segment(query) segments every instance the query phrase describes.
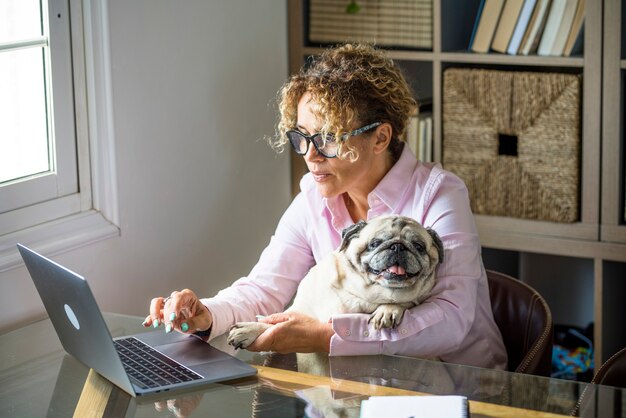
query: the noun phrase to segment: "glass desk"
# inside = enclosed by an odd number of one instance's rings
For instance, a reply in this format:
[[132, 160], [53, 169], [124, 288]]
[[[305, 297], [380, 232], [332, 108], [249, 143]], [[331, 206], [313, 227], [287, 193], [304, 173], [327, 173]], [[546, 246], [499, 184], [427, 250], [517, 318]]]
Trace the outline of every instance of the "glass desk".
[[[257, 354], [241, 350], [235, 355], [255, 366], [259, 372], [257, 376], [218, 384], [211, 384], [190, 392], [165, 393], [162, 398], [133, 398], [110, 383], [65, 353], [49, 320], [45, 319], [0, 336], [0, 417], [69, 417], [74, 416], [149, 417], [155, 416], [242, 417], [359, 417], [360, 402], [369, 396], [390, 395], [451, 394], [467, 396], [470, 402], [471, 417], [568, 417], [581, 398], [581, 416], [603, 418], [626, 417], [626, 390], [617, 388], [477, 368], [395, 356], [340, 357], [314, 356], [314, 361], [293, 355]], [[140, 318], [107, 313], [105, 318], [113, 337], [144, 332]], [[233, 354], [221, 337], [211, 344]]]

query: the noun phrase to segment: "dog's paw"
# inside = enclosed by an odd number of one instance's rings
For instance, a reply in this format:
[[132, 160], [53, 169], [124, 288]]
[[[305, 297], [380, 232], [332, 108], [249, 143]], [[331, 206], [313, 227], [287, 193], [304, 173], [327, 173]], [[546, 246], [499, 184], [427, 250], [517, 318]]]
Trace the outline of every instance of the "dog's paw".
[[372, 323], [377, 330], [384, 328], [394, 328], [398, 326], [402, 319], [405, 309], [401, 306], [389, 304], [384, 304], [377, 307], [375, 311], [370, 315], [369, 323]]
[[251, 345], [256, 340], [258, 336], [271, 326], [268, 324], [256, 322], [239, 322], [232, 326], [227, 337], [227, 343], [238, 349], [244, 349]]

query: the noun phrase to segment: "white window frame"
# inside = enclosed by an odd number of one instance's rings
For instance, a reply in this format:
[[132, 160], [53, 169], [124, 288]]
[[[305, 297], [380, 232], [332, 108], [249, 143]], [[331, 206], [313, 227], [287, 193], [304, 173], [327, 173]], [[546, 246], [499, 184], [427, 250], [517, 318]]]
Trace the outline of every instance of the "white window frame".
[[[44, 21], [45, 37], [18, 42], [8, 49], [8, 53], [25, 48], [35, 51], [45, 47], [45, 65], [48, 69], [45, 83], [47, 87], [46, 97], [48, 113], [48, 128], [52, 135], [51, 140], [54, 144], [54, 151], [50, 157], [52, 165], [50, 171], [2, 186], [0, 190], [0, 213], [4, 213], [61, 197], [78, 194], [78, 179], [77, 175], [75, 117], [73, 92], [71, 39], [68, 3], [64, 0], [43, 0], [42, 5], [43, 18], [49, 15], [50, 19]], [[0, 234], [12, 232], [17, 225], [7, 222], [0, 218]], [[73, 205], [72, 199], [65, 199], [68, 208]], [[56, 110], [52, 119], [49, 114], [51, 108]], [[46, 204], [42, 204], [42, 213], [46, 212]], [[49, 53], [54, 47], [54, 54]]]
[[73, 95], [74, 119], [76, 152], [78, 163], [78, 191], [63, 191], [59, 196], [45, 202], [0, 214], [0, 273], [23, 264], [15, 247], [18, 241], [48, 255], [54, 255], [98, 241], [120, 235], [119, 222], [113, 117], [111, 87], [108, 11], [108, 2], [96, 0], [52, 0], [49, 7], [51, 19], [62, 13], [70, 15], [71, 47], [71, 68], [63, 69], [73, 75]]

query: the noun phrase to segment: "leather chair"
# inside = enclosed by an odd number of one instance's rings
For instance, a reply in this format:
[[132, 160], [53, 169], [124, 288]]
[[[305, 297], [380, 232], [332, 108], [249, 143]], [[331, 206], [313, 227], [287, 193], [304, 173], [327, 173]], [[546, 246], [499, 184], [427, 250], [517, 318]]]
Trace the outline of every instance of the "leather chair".
[[529, 285], [508, 275], [487, 269], [487, 275], [492, 309], [495, 321], [501, 332], [508, 355], [508, 371], [544, 376], [550, 376], [551, 369], [553, 342], [553, 326], [552, 315], [548, 305], [541, 295]]
[[595, 373], [590, 383], [626, 388], [626, 347], [620, 350], [603, 363]]
[[[602, 385], [613, 386], [622, 388], [626, 388], [626, 347], [620, 350], [603, 363], [596, 371], [590, 383]], [[598, 416], [597, 405], [598, 400], [595, 399], [597, 387], [589, 386], [584, 390], [570, 415], [583, 417], [590, 416]]]

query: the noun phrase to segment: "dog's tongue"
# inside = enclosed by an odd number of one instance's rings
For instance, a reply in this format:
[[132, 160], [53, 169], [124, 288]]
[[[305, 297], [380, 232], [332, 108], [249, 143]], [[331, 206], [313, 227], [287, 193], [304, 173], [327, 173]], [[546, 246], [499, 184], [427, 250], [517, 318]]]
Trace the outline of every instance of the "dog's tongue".
[[405, 275], [406, 273], [405, 269], [401, 266], [397, 265], [395, 265], [388, 268], [388, 271], [396, 275]]

